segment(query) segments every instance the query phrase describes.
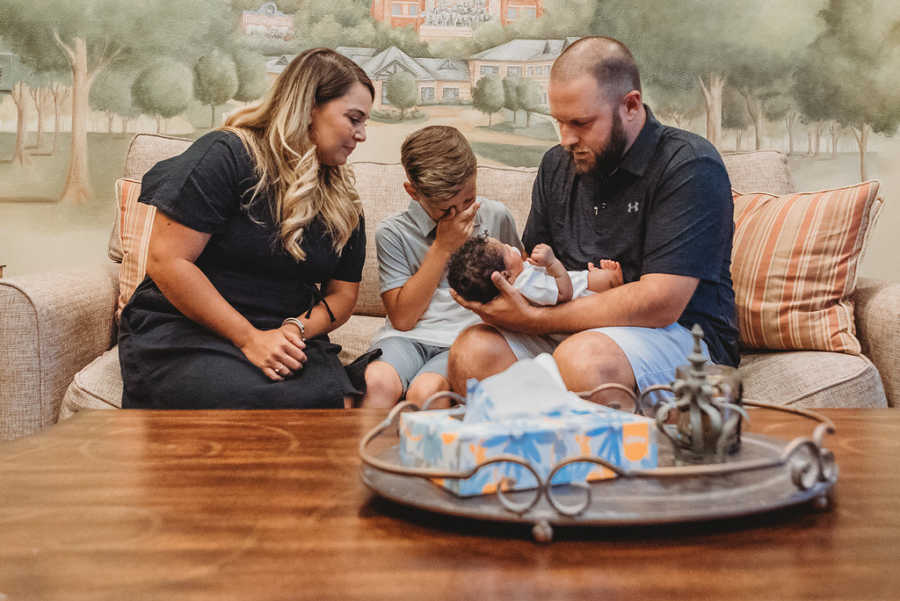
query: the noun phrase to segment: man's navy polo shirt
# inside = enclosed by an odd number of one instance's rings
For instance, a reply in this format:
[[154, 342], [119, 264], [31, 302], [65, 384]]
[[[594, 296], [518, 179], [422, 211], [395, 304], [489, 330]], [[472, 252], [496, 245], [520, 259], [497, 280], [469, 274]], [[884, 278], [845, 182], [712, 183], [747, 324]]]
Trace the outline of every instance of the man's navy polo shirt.
[[699, 278], [699, 284], [678, 322], [688, 328], [700, 323], [714, 363], [736, 366], [739, 361], [737, 324], [730, 270], [733, 229], [733, 205], [730, 182], [721, 157], [711, 143], [696, 134], [660, 124], [646, 105], [647, 121], [616, 169], [610, 174], [597, 173], [577, 174], [570, 153], [557, 144], [544, 155], [533, 187], [532, 206], [522, 240], [529, 253], [538, 242], [550, 245], [568, 270], [585, 269], [587, 263], [607, 258], [621, 262], [625, 283], [636, 281], [644, 274], [665, 273]]

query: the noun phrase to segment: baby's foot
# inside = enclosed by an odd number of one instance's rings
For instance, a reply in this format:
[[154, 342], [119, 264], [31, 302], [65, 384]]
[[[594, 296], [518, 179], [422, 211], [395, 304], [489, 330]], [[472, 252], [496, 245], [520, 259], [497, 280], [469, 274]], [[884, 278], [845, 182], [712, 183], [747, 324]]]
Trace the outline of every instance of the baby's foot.
[[622, 271], [619, 262], [607, 259], [601, 259], [599, 268], [592, 263], [588, 263], [588, 269], [592, 270], [598, 269], [610, 272], [607, 275], [610, 287], [615, 287], [623, 284], [624, 282]]

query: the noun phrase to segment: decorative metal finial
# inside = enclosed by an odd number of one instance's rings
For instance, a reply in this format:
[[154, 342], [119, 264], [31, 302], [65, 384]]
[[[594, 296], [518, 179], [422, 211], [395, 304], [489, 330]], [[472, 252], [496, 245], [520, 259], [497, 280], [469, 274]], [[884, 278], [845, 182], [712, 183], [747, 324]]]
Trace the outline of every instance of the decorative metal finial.
[[692, 373], [697, 374], [698, 377], [703, 376], [704, 372], [704, 367], [707, 360], [702, 351], [702, 346], [701, 344], [704, 338], [704, 332], [699, 324], [695, 324], [692, 329], [691, 333], [694, 339], [694, 344], [692, 352], [688, 359], [692, 367]]
[[[747, 417], [740, 400], [741, 388], [736, 369], [722, 366], [707, 365], [707, 360], [702, 351], [703, 329], [696, 323], [691, 331], [694, 341], [693, 352], [688, 356], [689, 365], [678, 368], [672, 387], [675, 399], [661, 402], [656, 414], [657, 428], [674, 443], [677, 463], [699, 463], [724, 462], [726, 453], [734, 453], [739, 448], [741, 416]], [[677, 424], [666, 423], [673, 409], [679, 410]]]

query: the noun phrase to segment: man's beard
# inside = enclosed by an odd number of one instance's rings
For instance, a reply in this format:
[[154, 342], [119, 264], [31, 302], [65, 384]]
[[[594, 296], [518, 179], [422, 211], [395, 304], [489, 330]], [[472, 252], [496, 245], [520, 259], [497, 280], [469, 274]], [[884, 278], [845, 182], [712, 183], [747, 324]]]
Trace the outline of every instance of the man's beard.
[[585, 158], [576, 158], [572, 147], [566, 147], [573, 159], [577, 173], [584, 174], [595, 170], [604, 175], [611, 173], [619, 164], [624, 154], [627, 141], [622, 122], [618, 113], [614, 111], [612, 125], [608, 143], [600, 153], [588, 150], [589, 156]]

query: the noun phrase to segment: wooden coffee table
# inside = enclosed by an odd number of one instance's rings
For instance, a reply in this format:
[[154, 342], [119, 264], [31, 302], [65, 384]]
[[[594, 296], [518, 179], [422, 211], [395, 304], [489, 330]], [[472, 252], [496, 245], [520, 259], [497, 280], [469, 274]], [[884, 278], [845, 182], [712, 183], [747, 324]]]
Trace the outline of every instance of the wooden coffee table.
[[[738, 519], [702, 523], [624, 528], [557, 528], [552, 545], [534, 543], [528, 526], [477, 521], [432, 514], [391, 503], [372, 494], [359, 480], [358, 440], [384, 417], [384, 411], [345, 411], [176, 412], [126, 411], [84, 412], [37, 435], [0, 444], [0, 600], [197, 599], [418, 599], [688, 599], [898, 599], [900, 590], [900, 410], [825, 410], [838, 432], [827, 440], [841, 469], [833, 509], [823, 513], [807, 505]], [[810, 422], [767, 412], [753, 412], [752, 431], [787, 438], [810, 433]]]

